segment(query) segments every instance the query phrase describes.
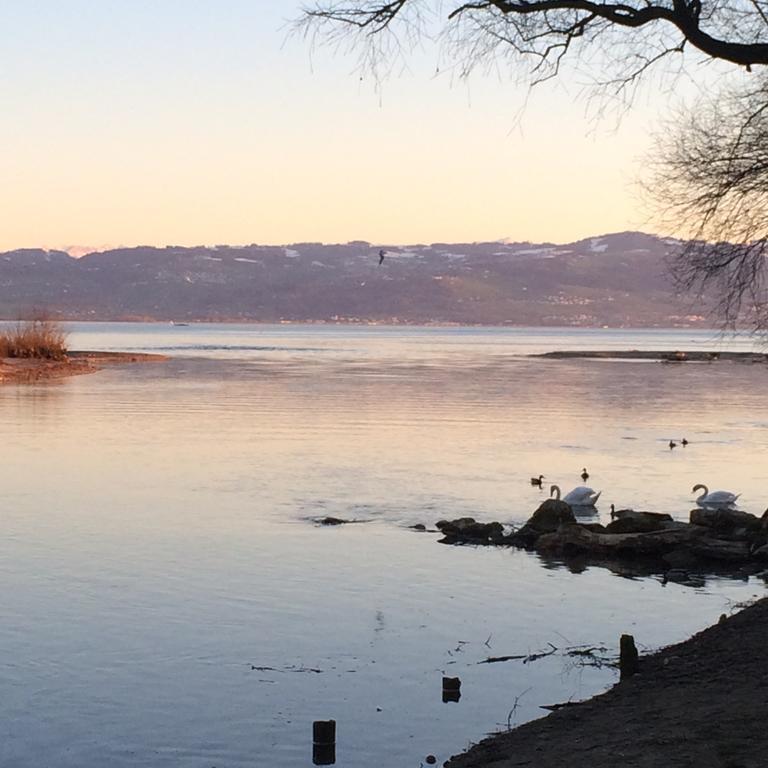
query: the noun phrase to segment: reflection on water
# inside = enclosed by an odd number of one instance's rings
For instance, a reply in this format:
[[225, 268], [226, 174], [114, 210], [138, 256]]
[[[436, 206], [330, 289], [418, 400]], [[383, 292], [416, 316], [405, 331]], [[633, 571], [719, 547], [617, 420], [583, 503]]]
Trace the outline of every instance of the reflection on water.
[[[522, 656], [580, 645], [615, 647], [620, 634], [630, 631], [645, 648], [673, 642], [711, 622], [729, 606], [763, 591], [762, 582], [713, 578], [697, 589], [647, 578], [619, 579], [606, 570], [546, 563], [526, 552], [437, 546], [435, 533], [410, 531], [406, 526], [468, 515], [508, 523], [522, 523], [556, 482], [565, 492], [581, 484], [585, 466], [603, 519], [611, 503], [687, 517], [696, 482], [741, 493], [740, 507], [760, 515], [766, 505], [765, 366], [728, 363], [670, 366], [641, 362], [536, 360], [523, 355], [558, 348], [690, 348], [713, 345], [702, 333], [254, 327], [107, 325], [74, 327], [76, 347], [177, 351], [167, 364], [115, 368], [54, 384], [0, 389], [3, 483], [2, 581], [0, 766], [311, 766], [313, 721], [337, 720], [336, 765], [417, 766], [428, 753], [442, 761], [485, 733], [541, 715], [540, 706], [589, 695], [614, 680], [612, 668], [579, 665], [578, 658], [554, 653], [530, 663], [479, 664], [490, 656]], [[440, 683], [460, 677], [460, 701], [444, 705]], [[326, 516], [367, 521], [365, 525], [318, 527], [310, 520]], [[690, 444], [669, 450], [669, 440], [685, 438]], [[544, 473], [544, 491], [529, 481]]]

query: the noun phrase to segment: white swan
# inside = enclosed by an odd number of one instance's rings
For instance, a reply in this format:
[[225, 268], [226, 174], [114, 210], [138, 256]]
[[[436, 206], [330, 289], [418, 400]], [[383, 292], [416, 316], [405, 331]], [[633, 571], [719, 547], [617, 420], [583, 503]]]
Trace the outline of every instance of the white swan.
[[[572, 506], [594, 506], [602, 492], [600, 491], [596, 492], [591, 488], [584, 486], [579, 486], [570, 491], [562, 500]], [[560, 501], [561, 493], [560, 487], [556, 485], [552, 485], [550, 489], [550, 497], [554, 494], [556, 499]]]
[[725, 491], [714, 491], [710, 493], [707, 486], [703, 484], [698, 484], [693, 487], [692, 492], [695, 493], [698, 489], [703, 489], [703, 493], [696, 498], [696, 504], [704, 506], [729, 506], [734, 504], [740, 495]]

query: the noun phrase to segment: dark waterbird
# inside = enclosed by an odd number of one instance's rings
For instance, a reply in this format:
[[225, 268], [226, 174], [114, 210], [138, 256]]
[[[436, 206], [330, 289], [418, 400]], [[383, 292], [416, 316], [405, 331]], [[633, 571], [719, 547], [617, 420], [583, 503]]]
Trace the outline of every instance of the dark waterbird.
[[378, 265], [380, 266], [383, 262], [387, 251], [383, 249], [379, 249], [379, 258]]
[[533, 476], [530, 480], [531, 485], [536, 486], [537, 486], [542, 489], [542, 480], [544, 479], [544, 475], [539, 475], [538, 478], [534, 477]]
[[669, 441], [669, 446], [670, 450], [675, 449], [673, 448], [677, 447], [677, 443], [676, 443], [672, 440]]
[[584, 481], [588, 480], [589, 476], [589, 472], [588, 474], [586, 467], [585, 469], [584, 467], [581, 476], [582, 480]]

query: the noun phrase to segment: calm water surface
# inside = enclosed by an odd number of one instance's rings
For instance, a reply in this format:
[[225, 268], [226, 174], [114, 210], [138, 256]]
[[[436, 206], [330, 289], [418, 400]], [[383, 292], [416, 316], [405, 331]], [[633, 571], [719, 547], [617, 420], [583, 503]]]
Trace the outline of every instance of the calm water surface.
[[[557, 361], [526, 358], [526, 354], [556, 349], [750, 349], [750, 339], [723, 341], [703, 332], [138, 325], [73, 325], [72, 347], [165, 352], [170, 362], [119, 367], [57, 383], [0, 389], [2, 494], [0, 666], [0, 766], [192, 766], [198, 768], [311, 766], [311, 721], [334, 717], [338, 722], [337, 766], [418, 767], [428, 753], [443, 760], [489, 732], [542, 715], [538, 706], [591, 695], [615, 681], [613, 670], [580, 667], [559, 652], [533, 663], [478, 664], [483, 658], [585, 644], [615, 647], [619, 634], [629, 630], [648, 649], [682, 639], [741, 602], [765, 591], [761, 580], [710, 579], [699, 589], [617, 576], [595, 567], [576, 575], [526, 552], [438, 545], [436, 534], [410, 531], [406, 526], [466, 515], [521, 524], [545, 496], [528, 481], [540, 472], [569, 491], [586, 465], [605, 513], [611, 503], [687, 516], [694, 482], [742, 493], [741, 508], [759, 515], [767, 507], [768, 421], [764, 407], [768, 366], [733, 363], [670, 365], [643, 362]], [[463, 679], [460, 703], [441, 701], [442, 674]], [[366, 523], [325, 529], [311, 521], [327, 514]], [[670, 452], [667, 442], [685, 436], [691, 445]]]

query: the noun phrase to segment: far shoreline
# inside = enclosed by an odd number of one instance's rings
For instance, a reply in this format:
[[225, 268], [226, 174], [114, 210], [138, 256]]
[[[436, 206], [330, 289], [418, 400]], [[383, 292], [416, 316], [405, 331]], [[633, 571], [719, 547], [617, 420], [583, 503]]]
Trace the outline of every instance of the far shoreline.
[[577, 359], [639, 360], [648, 360], [669, 363], [679, 363], [694, 362], [713, 363], [719, 361], [742, 361], [760, 363], [768, 362], [768, 354], [761, 352], [747, 352], [700, 350], [657, 351], [645, 350], [558, 350], [549, 352], [532, 354], [528, 357], [560, 360]]
[[[732, 331], [725, 331], [717, 325], [696, 324], [666, 325], [659, 324], [637, 325], [612, 325], [590, 324], [581, 325], [559, 324], [533, 324], [521, 323], [456, 321], [450, 320], [398, 320], [390, 318], [289, 319], [283, 318], [267, 320], [252, 318], [183, 318], [169, 319], [146, 317], [111, 318], [55, 317], [57, 322], [72, 324], [110, 324], [157, 325], [179, 328], [203, 325], [295, 326], [383, 327], [400, 328], [478, 328], [578, 331], [640, 332], [645, 331], [702, 331], [725, 336], [735, 335]], [[16, 322], [18, 317], [0, 317], [0, 323]], [[751, 330], [742, 330], [736, 334], [753, 334]]]

